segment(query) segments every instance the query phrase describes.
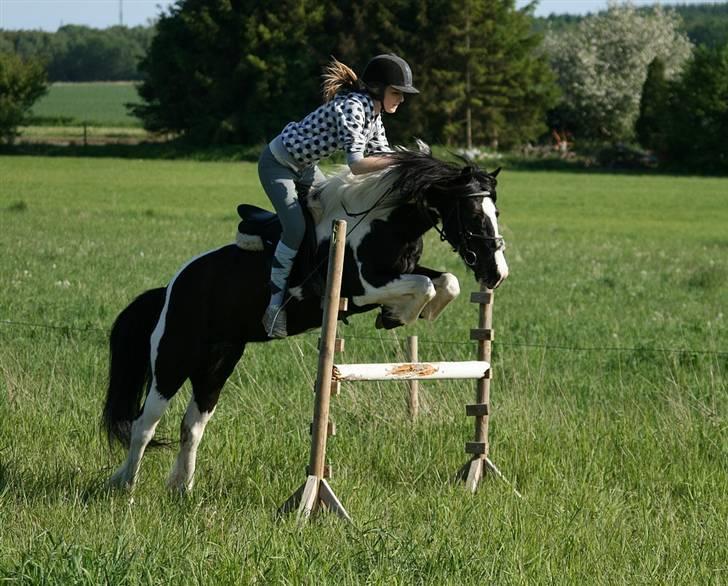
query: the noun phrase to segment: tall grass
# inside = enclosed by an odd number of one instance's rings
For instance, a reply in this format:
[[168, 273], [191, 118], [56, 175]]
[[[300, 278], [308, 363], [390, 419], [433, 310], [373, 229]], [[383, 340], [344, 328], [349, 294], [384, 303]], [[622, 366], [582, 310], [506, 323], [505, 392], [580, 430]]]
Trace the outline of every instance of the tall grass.
[[[329, 442], [333, 488], [355, 520], [353, 527], [324, 515], [302, 529], [292, 519], [274, 520], [274, 511], [305, 478], [317, 333], [250, 347], [229, 382], [200, 449], [196, 487], [188, 499], [166, 493], [163, 482], [174, 457], [168, 450], [147, 454], [134, 493], [108, 492], [103, 484], [124, 455], [106, 448], [98, 428], [107, 364], [105, 334], [117, 313], [141, 290], [166, 282], [188, 257], [232, 240], [237, 202], [265, 203], [252, 164], [0, 157], [0, 272], [0, 547], [0, 575], [13, 580], [54, 583], [484, 583], [725, 583], [728, 552], [726, 401], [728, 281], [726, 179], [503, 172], [498, 193], [512, 276], [496, 294], [490, 456], [525, 497], [519, 501], [505, 483], [488, 477], [474, 497], [449, 480], [466, 459], [462, 446], [473, 434], [462, 405], [473, 400], [471, 383], [423, 383], [421, 418], [408, 421], [403, 385], [370, 383], [347, 387], [331, 406], [339, 434]], [[405, 335], [418, 334], [422, 359], [461, 360], [475, 355], [467, 334], [477, 314], [464, 295], [438, 321], [384, 334], [373, 329], [373, 315], [361, 315], [342, 327], [347, 361], [382, 361], [403, 357]], [[433, 236], [426, 243], [426, 264], [457, 273], [465, 293], [476, 285], [450, 250]], [[189, 391], [185, 385], [160, 425], [159, 434], [175, 437]]]

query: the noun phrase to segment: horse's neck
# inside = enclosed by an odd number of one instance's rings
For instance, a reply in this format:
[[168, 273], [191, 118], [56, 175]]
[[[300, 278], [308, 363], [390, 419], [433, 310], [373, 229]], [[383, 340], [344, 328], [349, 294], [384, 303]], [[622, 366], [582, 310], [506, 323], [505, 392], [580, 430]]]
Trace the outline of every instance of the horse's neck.
[[393, 179], [385, 170], [356, 176], [351, 174], [346, 169], [329, 177], [308, 199], [307, 204], [316, 225], [319, 229], [319, 233], [329, 230], [333, 221], [340, 219], [358, 223], [364, 215], [367, 222], [380, 218], [387, 217], [391, 212], [392, 206], [388, 205], [390, 198], [389, 192]]

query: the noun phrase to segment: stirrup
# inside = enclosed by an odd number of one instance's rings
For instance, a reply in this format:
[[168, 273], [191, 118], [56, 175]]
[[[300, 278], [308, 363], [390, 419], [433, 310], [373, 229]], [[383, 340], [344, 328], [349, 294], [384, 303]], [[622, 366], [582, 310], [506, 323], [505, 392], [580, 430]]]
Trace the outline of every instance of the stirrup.
[[272, 304], [267, 307], [262, 320], [265, 331], [270, 338], [283, 338], [287, 337], [287, 318], [285, 309], [283, 309], [281, 305]]

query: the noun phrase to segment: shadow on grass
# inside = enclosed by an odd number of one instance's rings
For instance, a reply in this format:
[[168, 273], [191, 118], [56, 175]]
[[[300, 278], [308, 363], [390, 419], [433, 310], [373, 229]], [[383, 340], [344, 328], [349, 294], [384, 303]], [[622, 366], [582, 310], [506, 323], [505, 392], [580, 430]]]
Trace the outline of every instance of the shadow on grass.
[[78, 468], [50, 468], [38, 473], [34, 473], [29, 470], [21, 468], [11, 461], [0, 462], [0, 497], [11, 499], [20, 502], [60, 502], [77, 501], [84, 504], [106, 499], [114, 492], [108, 485], [109, 470], [99, 470], [92, 473], [84, 472]]

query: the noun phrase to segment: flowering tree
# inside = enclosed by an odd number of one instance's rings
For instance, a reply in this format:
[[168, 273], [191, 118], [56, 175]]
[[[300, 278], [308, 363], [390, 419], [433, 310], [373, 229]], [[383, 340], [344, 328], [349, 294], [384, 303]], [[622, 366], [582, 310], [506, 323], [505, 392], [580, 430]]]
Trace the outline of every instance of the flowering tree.
[[616, 140], [631, 138], [649, 65], [656, 58], [660, 58], [665, 67], [665, 76], [669, 79], [678, 75], [691, 54], [692, 45], [685, 35], [678, 31], [679, 18], [674, 12], [662, 10], [658, 5], [649, 11], [637, 10], [633, 5], [611, 2], [607, 11], [585, 18], [573, 29], [547, 33], [543, 48], [558, 77], [563, 95], [555, 116], [560, 125], [585, 137]]

